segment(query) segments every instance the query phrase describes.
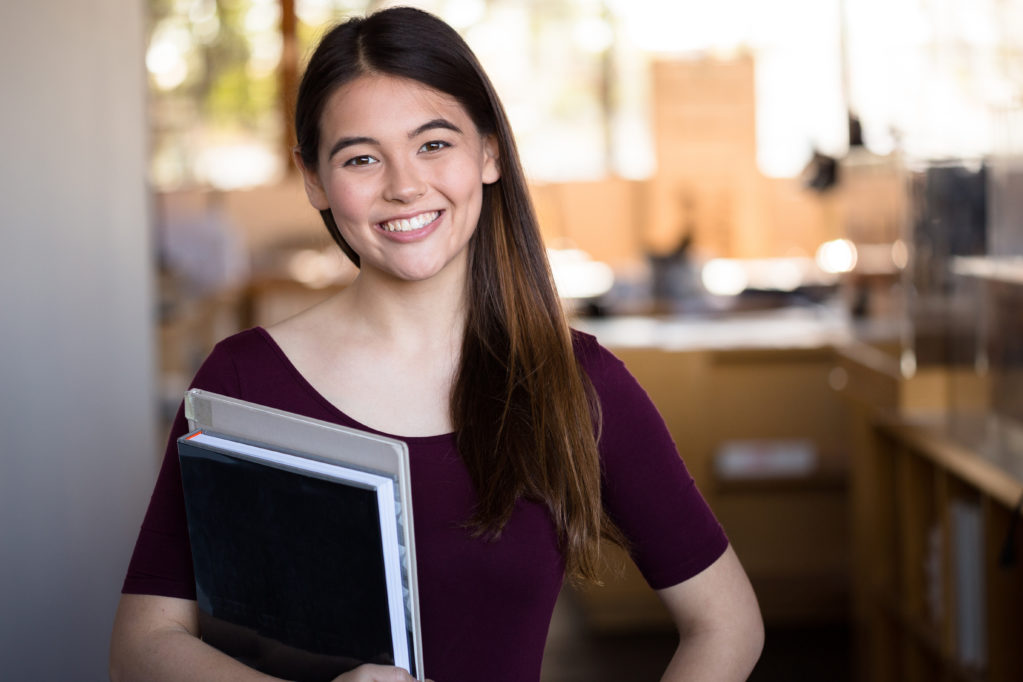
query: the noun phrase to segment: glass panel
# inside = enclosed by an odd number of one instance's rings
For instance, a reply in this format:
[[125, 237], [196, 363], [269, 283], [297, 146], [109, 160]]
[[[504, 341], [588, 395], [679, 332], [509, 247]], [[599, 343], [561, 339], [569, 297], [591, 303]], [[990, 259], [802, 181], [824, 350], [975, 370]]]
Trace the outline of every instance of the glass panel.
[[962, 299], [969, 331], [959, 344], [970, 356], [970, 362], [952, 372], [950, 387], [950, 420], [952, 428], [1013, 474], [1023, 477], [1023, 239], [1019, 224], [1023, 178], [1023, 158], [993, 158], [987, 161], [987, 247], [980, 256], [954, 258], [950, 264], [956, 295]]

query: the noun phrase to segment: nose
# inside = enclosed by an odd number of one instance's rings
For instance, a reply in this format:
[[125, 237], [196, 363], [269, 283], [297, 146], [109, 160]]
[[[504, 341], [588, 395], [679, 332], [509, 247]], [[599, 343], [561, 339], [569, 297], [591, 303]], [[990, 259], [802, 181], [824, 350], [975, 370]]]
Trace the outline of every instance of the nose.
[[389, 165], [384, 197], [388, 200], [404, 203], [410, 203], [425, 194], [426, 188], [425, 182], [415, 165], [414, 161], [392, 161]]

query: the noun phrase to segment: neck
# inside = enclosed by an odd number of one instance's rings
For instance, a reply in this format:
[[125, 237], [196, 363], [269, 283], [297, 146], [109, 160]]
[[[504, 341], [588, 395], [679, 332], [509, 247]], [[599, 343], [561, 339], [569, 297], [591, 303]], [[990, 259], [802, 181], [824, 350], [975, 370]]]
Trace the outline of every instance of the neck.
[[380, 340], [386, 339], [397, 346], [409, 345], [419, 347], [438, 344], [459, 348], [464, 331], [466, 311], [466, 295], [465, 274], [463, 269], [424, 281], [410, 282], [384, 277], [372, 271], [362, 272], [347, 290], [346, 310], [365, 325], [365, 330]]

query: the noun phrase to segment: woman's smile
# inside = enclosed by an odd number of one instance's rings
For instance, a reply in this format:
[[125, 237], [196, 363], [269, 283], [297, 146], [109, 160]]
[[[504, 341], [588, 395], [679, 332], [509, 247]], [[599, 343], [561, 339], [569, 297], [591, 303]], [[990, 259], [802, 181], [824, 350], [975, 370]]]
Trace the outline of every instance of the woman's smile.
[[427, 232], [426, 228], [434, 227], [443, 212], [441, 211], [428, 211], [409, 217], [404, 217], [394, 218], [378, 224], [381, 229], [392, 234], [413, 237], [418, 237], [423, 236]]

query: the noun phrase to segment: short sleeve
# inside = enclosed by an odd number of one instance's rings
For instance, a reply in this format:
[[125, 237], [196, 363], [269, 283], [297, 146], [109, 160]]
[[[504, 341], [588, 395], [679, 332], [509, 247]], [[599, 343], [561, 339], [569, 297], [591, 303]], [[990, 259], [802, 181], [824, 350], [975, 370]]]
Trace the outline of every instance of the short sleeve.
[[597, 343], [593, 337], [576, 332], [575, 338], [576, 352], [598, 395], [602, 413], [599, 447], [601, 456], [603, 504], [609, 515], [626, 537], [630, 554], [651, 587], [661, 589], [677, 584], [699, 573], [721, 556], [728, 544], [727, 537], [686, 468], [661, 416], [645, 391], [617, 357]]
[[[176, 444], [178, 438], [187, 433], [188, 427], [182, 404], [179, 408], [168, 438], [162, 463], [146, 514], [144, 518], [122, 588], [122, 593], [149, 594], [195, 600], [195, 584]], [[228, 352], [221, 346], [216, 347], [200, 368], [191, 384], [191, 388], [200, 388], [227, 395], [236, 394], [238, 385], [237, 372]]]

